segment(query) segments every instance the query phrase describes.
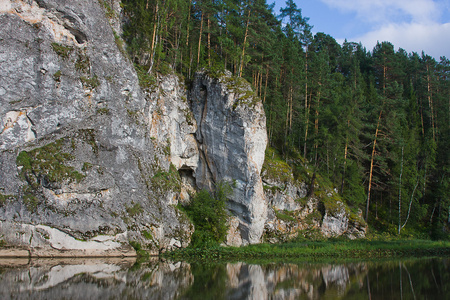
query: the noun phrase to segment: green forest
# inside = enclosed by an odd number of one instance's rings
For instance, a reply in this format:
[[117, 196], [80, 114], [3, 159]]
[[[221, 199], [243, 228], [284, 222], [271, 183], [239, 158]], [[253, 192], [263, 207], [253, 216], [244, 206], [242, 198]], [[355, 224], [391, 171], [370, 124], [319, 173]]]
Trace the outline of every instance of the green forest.
[[123, 36], [126, 46], [126, 52], [135, 65], [142, 83], [151, 82], [156, 73], [177, 72], [188, 84], [197, 70], [206, 69], [213, 75], [229, 69], [235, 77], [242, 77], [252, 84], [254, 92], [263, 102], [266, 114], [269, 145], [287, 160], [293, 156], [303, 156], [316, 172], [329, 179], [351, 208], [361, 209], [370, 227], [381, 232], [400, 234], [404, 232], [420, 237], [447, 238], [450, 219], [449, 164], [450, 134], [450, 60], [442, 56], [439, 60], [424, 53], [408, 53], [387, 41], [379, 43], [372, 49], [366, 49], [363, 44], [346, 41], [341, 45], [332, 37], [324, 33], [313, 34], [313, 26], [292, 0], [287, 0], [284, 7], [278, 12], [263, 0], [122, 0], [122, 6], [125, 17]]

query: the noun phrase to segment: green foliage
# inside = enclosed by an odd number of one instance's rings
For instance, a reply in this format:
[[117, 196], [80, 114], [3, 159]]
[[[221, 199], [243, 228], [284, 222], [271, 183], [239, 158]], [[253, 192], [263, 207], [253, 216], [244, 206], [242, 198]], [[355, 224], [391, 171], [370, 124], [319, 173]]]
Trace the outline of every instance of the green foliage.
[[97, 110], [97, 114], [104, 115], [108, 115], [110, 111], [108, 108], [100, 108], [98, 109]]
[[130, 207], [126, 206], [126, 210], [130, 217], [134, 217], [138, 215], [143, 213], [144, 211], [140, 203], [133, 203], [132, 201], [132, 206]]
[[86, 176], [75, 170], [75, 168], [66, 164], [66, 163], [74, 158], [71, 154], [63, 152], [61, 148], [64, 140], [58, 140], [54, 142], [28, 152], [24, 151], [20, 152], [16, 160], [17, 166], [21, 167], [20, 175], [24, 179], [34, 188], [43, 182], [62, 182], [66, 180], [70, 182], [74, 181], [79, 182]]
[[81, 54], [79, 54], [76, 62], [75, 63], [75, 69], [83, 73], [89, 73], [90, 69], [90, 60], [88, 56]]
[[115, 42], [119, 50], [122, 54], [126, 56], [127, 54], [125, 48], [123, 39], [114, 31], [113, 30], [114, 38], [115, 38]]
[[289, 211], [285, 210], [275, 210], [275, 213], [277, 218], [286, 222], [296, 222], [295, 216], [294, 212]]
[[139, 82], [140, 87], [144, 89], [150, 89], [156, 85], [156, 78], [152, 75], [147, 72], [143, 67], [135, 64], [135, 68], [138, 76]]
[[140, 243], [135, 241], [130, 241], [129, 244], [137, 251], [142, 250], [142, 247]]
[[37, 207], [40, 202], [39, 198], [34, 194], [36, 193], [35, 191], [32, 187], [28, 186], [24, 186], [23, 191], [23, 202], [27, 208], [29, 212], [36, 212]]
[[71, 52], [74, 50], [73, 47], [68, 46], [64, 45], [55, 42], [51, 44], [53, 51], [58, 54], [61, 58], [66, 59], [70, 56]]
[[53, 78], [56, 82], [60, 82], [61, 76], [61, 70], [56, 71], [53, 75]]
[[175, 166], [171, 164], [168, 172], [161, 170], [161, 169], [156, 172], [151, 179], [151, 183], [154, 188], [158, 191], [164, 193], [168, 191], [172, 191], [179, 192], [181, 189], [181, 179], [179, 174]]
[[168, 75], [173, 73], [173, 71], [168, 63], [164, 61], [157, 65], [156, 70], [159, 73], [164, 76]]
[[114, 11], [106, 0], [99, 0], [99, 2], [105, 9], [105, 16], [110, 19], [115, 17], [115, 13]]
[[142, 233], [145, 238], [149, 240], [153, 240], [153, 236], [152, 235], [149, 231], [145, 230], [142, 232]]
[[219, 182], [216, 186], [214, 193], [212, 194], [205, 190], [200, 190], [193, 198], [190, 204], [183, 209], [187, 212], [186, 213], [193, 223], [195, 227], [195, 231], [192, 237], [191, 245], [190, 246], [194, 248], [201, 247], [210, 247], [219, 244], [224, 241], [228, 230], [228, 214], [226, 208], [226, 203], [228, 195], [232, 192], [231, 186], [227, 183], [223, 182]]
[[208, 299], [221, 299], [225, 295], [228, 288], [227, 284], [228, 276], [226, 266], [225, 264], [212, 265], [201, 263], [193, 263], [191, 266], [192, 275], [193, 275], [195, 279], [193, 283], [186, 292], [182, 295], [181, 299], [195, 299], [199, 300]]
[[94, 77], [89, 77], [81, 76], [80, 79], [82, 83], [85, 88], [94, 89], [100, 85], [100, 82], [97, 76], [97, 75], [92, 76]]
[[448, 256], [450, 253], [450, 241], [413, 240], [406, 239], [390, 240], [357, 240], [333, 239], [312, 240], [308, 238], [280, 244], [266, 244], [250, 245], [243, 247], [228, 247], [190, 248], [180, 249], [172, 252], [164, 253], [163, 256], [168, 258], [189, 261], [210, 260], [237, 260], [268, 259], [275, 260], [298, 259], [300, 258], [308, 261], [323, 258], [335, 259], [340, 258], [362, 258], [366, 259], [373, 258], [408, 257], [435, 256]]
[[85, 172], [91, 169], [93, 165], [91, 163], [87, 162], [85, 162], [84, 164], [83, 162], [82, 171]]
[[291, 167], [283, 160], [279, 154], [274, 148], [268, 147], [265, 153], [265, 158], [261, 173], [266, 177], [280, 182], [285, 183], [293, 182], [294, 178], [293, 177], [293, 172]]
[[0, 207], [7, 203], [8, 202], [9, 202], [13, 201], [17, 199], [17, 197], [13, 195], [5, 195], [0, 193]]
[[94, 154], [98, 154], [99, 147], [98, 146], [96, 140], [95, 134], [95, 130], [93, 129], [82, 129], [78, 130], [78, 135], [76, 136], [91, 146], [94, 153]]

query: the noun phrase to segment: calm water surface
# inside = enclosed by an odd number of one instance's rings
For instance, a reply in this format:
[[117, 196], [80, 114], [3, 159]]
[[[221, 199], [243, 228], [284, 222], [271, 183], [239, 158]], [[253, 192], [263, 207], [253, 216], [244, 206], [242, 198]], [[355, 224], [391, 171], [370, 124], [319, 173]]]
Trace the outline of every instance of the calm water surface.
[[184, 299], [366, 299], [450, 299], [450, 258], [435, 258], [382, 261], [364, 261], [348, 263], [263, 263], [259, 264], [239, 263], [207, 263], [163, 262], [156, 260], [138, 263], [133, 259], [84, 259], [56, 260], [0, 259], [0, 299]]

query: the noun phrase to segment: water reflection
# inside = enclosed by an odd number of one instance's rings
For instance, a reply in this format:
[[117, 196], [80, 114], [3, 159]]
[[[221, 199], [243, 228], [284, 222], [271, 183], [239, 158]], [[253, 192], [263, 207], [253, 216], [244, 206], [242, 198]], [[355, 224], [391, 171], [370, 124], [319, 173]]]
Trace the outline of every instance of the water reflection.
[[138, 264], [134, 259], [66, 259], [62, 260], [48, 259], [31, 260], [23, 259], [0, 259], [0, 299], [191, 299], [334, 299], [338, 298], [353, 299], [444, 299], [450, 295], [450, 260], [443, 258], [419, 259], [395, 261], [321, 264], [315, 263], [265, 263], [259, 264], [237, 263], [176, 263], [162, 262], [157, 259]]

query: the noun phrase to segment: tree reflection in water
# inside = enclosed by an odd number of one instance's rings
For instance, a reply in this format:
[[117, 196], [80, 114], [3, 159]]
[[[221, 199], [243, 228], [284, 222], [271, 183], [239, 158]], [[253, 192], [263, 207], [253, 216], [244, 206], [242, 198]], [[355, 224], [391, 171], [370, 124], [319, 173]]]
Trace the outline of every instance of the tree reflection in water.
[[179, 299], [334, 299], [338, 298], [353, 299], [444, 299], [450, 295], [450, 275], [449, 260], [444, 258], [420, 259], [340, 263], [262, 263], [258, 264], [242, 263], [207, 263], [163, 262], [157, 259], [139, 263], [132, 259], [41, 259], [37, 260], [19, 259], [0, 259], [0, 299]]

